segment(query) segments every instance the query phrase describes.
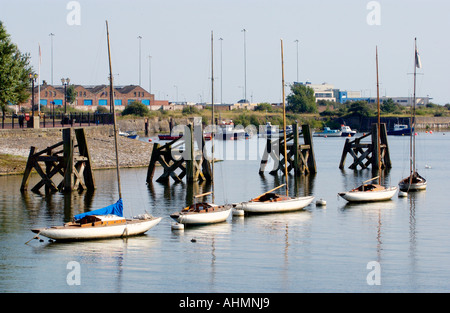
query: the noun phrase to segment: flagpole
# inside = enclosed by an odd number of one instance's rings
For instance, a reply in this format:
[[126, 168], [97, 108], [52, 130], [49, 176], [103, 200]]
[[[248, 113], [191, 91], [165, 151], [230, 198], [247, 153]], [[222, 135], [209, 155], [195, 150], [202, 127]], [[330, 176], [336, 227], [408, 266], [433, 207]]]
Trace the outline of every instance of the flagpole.
[[39, 121], [40, 119], [40, 104], [41, 98], [40, 93], [41, 79], [40, 75], [41, 59], [41, 52], [40, 43], [39, 45], [39, 56], [38, 73], [38, 111]]

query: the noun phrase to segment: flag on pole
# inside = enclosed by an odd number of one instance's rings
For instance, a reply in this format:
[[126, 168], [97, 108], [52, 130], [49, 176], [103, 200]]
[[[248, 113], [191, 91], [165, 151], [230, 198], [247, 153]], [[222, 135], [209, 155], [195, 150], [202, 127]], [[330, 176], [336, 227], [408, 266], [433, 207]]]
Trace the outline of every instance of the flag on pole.
[[416, 47], [415, 56], [415, 64], [417, 68], [422, 68], [422, 66], [419, 53], [417, 48]]
[[40, 101], [41, 103], [40, 94], [40, 84], [41, 86], [40, 79], [40, 68], [42, 60], [41, 49], [40, 44], [38, 44], [39, 46], [39, 54], [38, 71], [38, 113], [40, 116]]

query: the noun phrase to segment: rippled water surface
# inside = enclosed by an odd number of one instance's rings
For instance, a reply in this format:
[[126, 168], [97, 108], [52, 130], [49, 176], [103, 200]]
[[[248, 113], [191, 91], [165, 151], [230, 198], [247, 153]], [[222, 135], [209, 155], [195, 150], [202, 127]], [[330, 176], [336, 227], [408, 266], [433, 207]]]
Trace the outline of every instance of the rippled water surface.
[[[318, 174], [289, 179], [291, 195], [312, 195], [327, 201], [326, 207], [317, 207], [313, 202], [306, 210], [292, 213], [230, 218], [224, 223], [172, 232], [170, 215], [192, 201], [192, 194], [209, 191], [209, 184], [159, 183], [146, 184], [147, 168], [123, 169], [121, 173], [125, 209], [128, 216], [145, 212], [164, 217], [161, 223], [142, 236], [132, 238], [72, 243], [26, 242], [33, 237], [32, 228], [61, 224], [75, 214], [105, 206], [118, 200], [114, 170], [95, 171], [97, 190], [93, 193], [51, 194], [19, 193], [22, 176], [0, 176], [0, 291], [7, 292], [290, 292], [450, 292], [450, 208], [448, 204], [448, 189], [450, 134], [436, 132], [432, 134], [420, 133], [417, 139], [419, 172], [428, 179], [428, 191], [409, 194], [407, 198], [395, 197], [389, 202], [349, 205], [344, 199], [338, 199], [337, 193], [353, 188], [372, 175], [370, 170], [349, 171], [350, 159], [348, 155], [345, 170], [338, 169], [345, 138], [313, 138]], [[216, 203], [230, 203], [247, 200], [281, 184], [284, 176], [258, 175], [259, 156], [266, 145], [264, 140], [254, 137], [249, 140], [217, 142], [217, 157], [225, 160], [215, 164]], [[389, 142], [393, 167], [385, 178], [387, 184], [396, 185], [408, 172], [408, 137], [390, 137]], [[380, 264], [380, 285], [367, 284], [374, 268], [367, 266], [373, 260]], [[73, 261], [80, 265], [79, 285], [70, 285]], [[163, 172], [158, 167], [155, 179]], [[30, 187], [38, 179], [34, 175]]]

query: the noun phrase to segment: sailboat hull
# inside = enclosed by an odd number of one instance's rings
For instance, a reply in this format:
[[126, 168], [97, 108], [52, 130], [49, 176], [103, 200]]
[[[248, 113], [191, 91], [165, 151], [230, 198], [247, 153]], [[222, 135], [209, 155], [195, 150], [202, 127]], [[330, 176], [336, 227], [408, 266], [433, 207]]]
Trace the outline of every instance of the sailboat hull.
[[410, 183], [412, 184], [406, 183], [399, 183], [399, 187], [401, 191], [417, 191], [426, 190], [427, 186], [427, 183], [425, 182], [423, 183]]
[[170, 216], [179, 223], [183, 224], [194, 225], [200, 225], [217, 223], [224, 222], [230, 216], [232, 208], [228, 207], [221, 210], [210, 212], [183, 212], [175, 213]]
[[415, 171], [412, 175], [404, 179], [399, 182], [399, 189], [403, 191], [416, 191], [425, 190], [427, 186], [427, 182], [426, 179], [421, 176], [416, 172]]
[[68, 241], [89, 240], [101, 239], [116, 238], [140, 235], [143, 234], [156, 225], [161, 221], [162, 217], [154, 218], [139, 220], [141, 219], [135, 219], [129, 220], [124, 224], [109, 226], [88, 227], [70, 226], [59, 226], [33, 230], [33, 232], [51, 239]]
[[398, 187], [390, 187], [382, 190], [362, 191], [352, 191], [339, 193], [339, 196], [350, 202], [369, 202], [384, 201], [389, 200], [394, 196], [397, 191]]
[[303, 197], [291, 198], [285, 200], [277, 201], [253, 201], [243, 202], [233, 205], [237, 209], [241, 209], [248, 213], [260, 214], [263, 213], [276, 213], [289, 212], [303, 209], [307, 206], [315, 199], [312, 195], [307, 197]]

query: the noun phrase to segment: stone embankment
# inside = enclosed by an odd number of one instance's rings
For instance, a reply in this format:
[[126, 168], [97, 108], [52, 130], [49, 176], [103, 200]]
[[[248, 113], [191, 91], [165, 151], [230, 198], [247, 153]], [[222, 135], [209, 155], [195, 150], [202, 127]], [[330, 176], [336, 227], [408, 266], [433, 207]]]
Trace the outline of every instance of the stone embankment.
[[[9, 162], [0, 162], [0, 175], [17, 174], [22, 174], [24, 170], [31, 146], [34, 146], [38, 152], [62, 141], [62, 133], [61, 129], [42, 129], [38, 130], [30, 129], [18, 129], [14, 130], [4, 130], [0, 131], [0, 155], [7, 158]], [[94, 169], [110, 168], [115, 166], [115, 155], [113, 131], [113, 126], [95, 126], [85, 128], [89, 151]], [[152, 143], [142, 141], [119, 136], [118, 140], [119, 152], [119, 159], [121, 167], [135, 167], [148, 166], [152, 149]]]

